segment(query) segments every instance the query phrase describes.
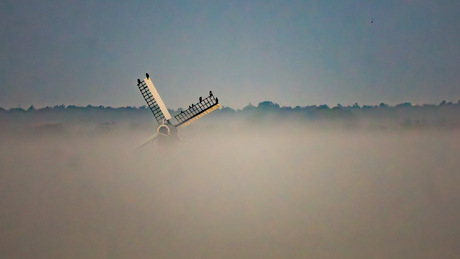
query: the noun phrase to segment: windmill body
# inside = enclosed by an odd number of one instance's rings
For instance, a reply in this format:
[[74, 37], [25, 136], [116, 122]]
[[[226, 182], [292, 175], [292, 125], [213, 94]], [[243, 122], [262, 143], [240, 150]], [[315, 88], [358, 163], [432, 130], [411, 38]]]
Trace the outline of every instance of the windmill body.
[[162, 146], [165, 145], [172, 145], [183, 142], [178, 134], [178, 128], [186, 126], [205, 115], [221, 107], [216, 97], [210, 92], [209, 96], [205, 98], [200, 97], [198, 103], [190, 105], [188, 109], [182, 111], [174, 117], [178, 123], [174, 125], [171, 121], [172, 118], [157, 90], [153, 84], [148, 74], [146, 74], [146, 78], [142, 80], [138, 79], [138, 87], [147, 104], [159, 125], [153, 135], [143, 141], [139, 148], [144, 146], [157, 140], [158, 144]]

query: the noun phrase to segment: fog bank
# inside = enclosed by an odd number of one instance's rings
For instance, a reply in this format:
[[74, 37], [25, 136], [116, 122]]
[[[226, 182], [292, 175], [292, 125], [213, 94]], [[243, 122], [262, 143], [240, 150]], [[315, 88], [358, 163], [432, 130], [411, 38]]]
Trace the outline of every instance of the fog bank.
[[0, 150], [0, 257], [5, 258], [456, 258], [460, 252], [460, 189], [459, 132], [410, 131], [388, 132], [321, 131], [287, 123], [246, 128], [245, 123], [239, 124], [221, 122], [213, 124], [206, 120], [181, 131], [188, 141], [179, 147], [160, 148], [151, 145], [133, 152], [139, 141], [149, 135], [147, 127], [136, 130], [110, 131], [99, 134], [84, 134], [47, 132], [40, 134], [2, 134]]

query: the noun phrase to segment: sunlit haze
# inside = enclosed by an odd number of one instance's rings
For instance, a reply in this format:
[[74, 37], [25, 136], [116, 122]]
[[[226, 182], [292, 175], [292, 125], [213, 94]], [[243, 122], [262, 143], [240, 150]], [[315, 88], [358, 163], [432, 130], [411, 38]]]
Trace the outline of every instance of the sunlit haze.
[[[186, 140], [184, 144], [170, 147], [151, 144], [136, 150], [139, 142], [155, 130], [156, 125], [149, 110], [118, 110], [88, 107], [87, 112], [74, 108], [37, 111], [4, 111], [0, 114], [17, 113], [8, 120], [2, 120], [1, 134], [0, 159], [0, 206], [1, 216], [0, 255], [7, 258], [457, 258], [460, 226], [459, 155], [458, 104], [441, 107], [360, 108], [352, 117], [345, 108], [330, 110], [315, 108], [313, 113], [279, 110], [269, 105], [270, 112], [262, 112], [257, 108], [248, 108], [241, 112], [219, 110], [179, 130]], [[449, 118], [451, 111], [458, 115]]]

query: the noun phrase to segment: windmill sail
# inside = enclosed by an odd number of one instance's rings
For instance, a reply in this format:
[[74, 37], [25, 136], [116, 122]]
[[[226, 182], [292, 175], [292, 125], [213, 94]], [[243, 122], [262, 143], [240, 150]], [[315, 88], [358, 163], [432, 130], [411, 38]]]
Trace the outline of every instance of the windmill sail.
[[204, 99], [203, 99], [198, 103], [193, 105], [186, 110], [180, 112], [179, 114], [175, 116], [176, 120], [180, 123], [174, 126], [179, 127], [183, 127], [188, 125], [194, 121], [211, 112], [221, 107], [218, 103], [218, 99], [216, 98], [211, 94], [210, 96]]
[[139, 149], [147, 145], [148, 144], [149, 144], [156, 139], [159, 135], [158, 133], [154, 133], [154, 134], [143, 141], [136, 149]]
[[171, 116], [161, 98], [149, 77], [147, 77], [142, 81], [138, 80], [138, 87], [147, 104], [149, 107], [158, 123], [161, 124], [165, 121], [171, 120]]

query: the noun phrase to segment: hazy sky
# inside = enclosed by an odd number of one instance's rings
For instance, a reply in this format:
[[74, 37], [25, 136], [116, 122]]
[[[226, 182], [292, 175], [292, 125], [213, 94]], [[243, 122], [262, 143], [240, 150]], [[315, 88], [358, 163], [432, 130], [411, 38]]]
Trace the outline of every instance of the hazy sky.
[[399, 0], [373, 1], [366, 0], [344, 1], [248, 1], [244, 3], [233, 1], [92, 1], [43, 0], [39, 1], [2, 0], [0, 4], [0, 106], [5, 108], [67, 104], [82, 105], [139, 106], [145, 103], [136, 86], [136, 78], [143, 78], [148, 71], [167, 106], [174, 109], [187, 106], [212, 89], [223, 105], [238, 108], [268, 100], [287, 106], [322, 104], [377, 104], [381, 102], [392, 104], [404, 102], [421, 103], [438, 103], [443, 100], [457, 101], [460, 97], [460, 1], [403, 1]]

